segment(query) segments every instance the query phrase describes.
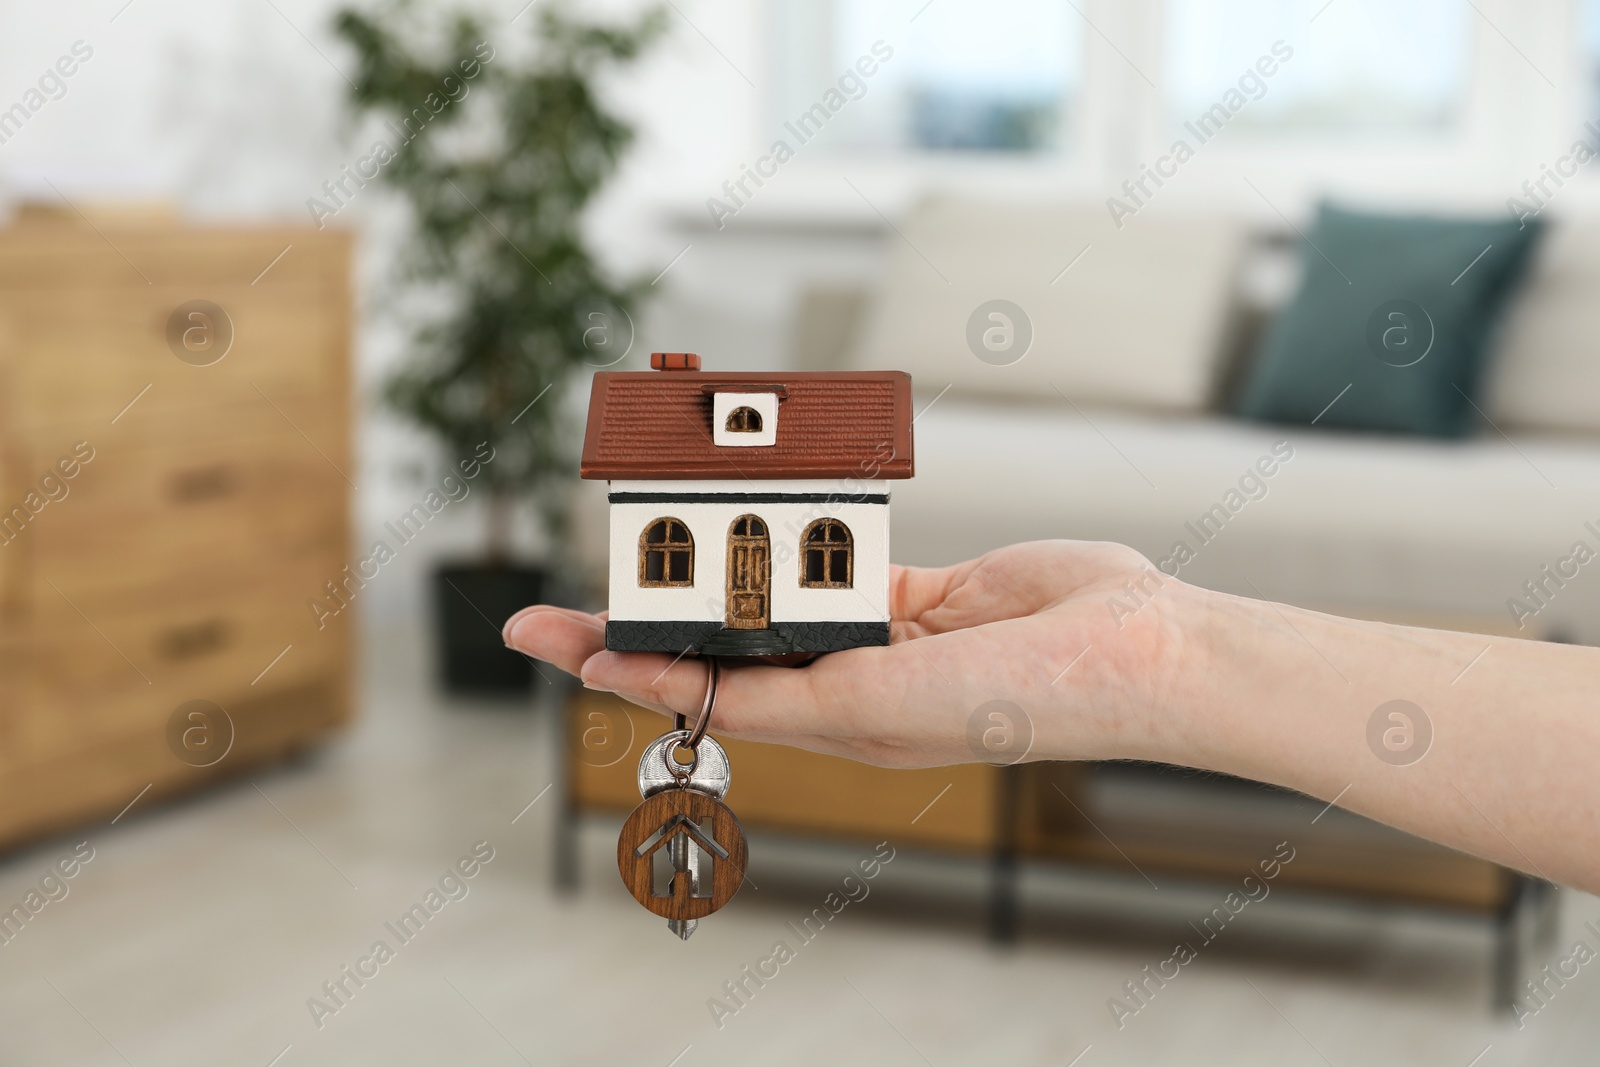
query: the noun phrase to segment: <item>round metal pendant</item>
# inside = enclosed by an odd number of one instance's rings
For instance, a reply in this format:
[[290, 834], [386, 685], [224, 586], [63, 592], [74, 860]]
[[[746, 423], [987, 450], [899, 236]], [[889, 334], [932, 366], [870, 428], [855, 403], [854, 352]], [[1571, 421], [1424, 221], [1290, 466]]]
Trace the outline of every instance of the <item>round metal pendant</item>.
[[663, 735], [646, 746], [638, 767], [638, 787], [642, 797], [647, 799], [659, 792], [679, 786], [681, 777], [686, 776], [686, 787], [719, 799], [725, 795], [731, 782], [731, 771], [727, 755], [720, 745], [709, 736], [704, 736], [695, 750], [695, 761], [690, 764], [678, 764], [672, 754], [689, 736], [688, 730], [675, 730]]

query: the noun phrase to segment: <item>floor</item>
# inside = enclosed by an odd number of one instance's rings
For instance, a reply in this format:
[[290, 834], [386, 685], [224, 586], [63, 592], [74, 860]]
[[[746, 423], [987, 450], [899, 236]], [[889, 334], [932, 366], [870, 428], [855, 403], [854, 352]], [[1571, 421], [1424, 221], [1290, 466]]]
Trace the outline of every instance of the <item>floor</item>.
[[[450, 703], [432, 694], [424, 639], [411, 625], [374, 619], [368, 629], [363, 720], [349, 736], [303, 761], [186, 801], [146, 808], [0, 860], [0, 902], [18, 902], [77, 850], [73, 877], [43, 882], [52, 899], [0, 952], [0, 1065], [56, 1065], [547, 1064], [1046, 1064], [1574, 1064], [1591, 1062], [1600, 1027], [1600, 965], [1584, 966], [1523, 1023], [1488, 1011], [1488, 937], [1476, 924], [1270, 896], [1118, 1023], [1108, 1003], [1147, 966], [1168, 958], [1188, 915], [1204, 914], [1221, 894], [1035, 870], [1027, 874], [1023, 937], [1016, 949], [997, 949], [983, 938], [980, 872], [964, 864], [902, 852], [817, 934], [800, 926], [870, 851], [752, 837], [751, 889], [681, 943], [624, 895], [612, 859], [614, 823], [585, 826], [577, 895], [552, 891], [550, 700], [529, 706]], [[1564, 899], [1558, 957], [1580, 941], [1600, 948], [1600, 900], [1569, 893]], [[425, 926], [397, 927], [414, 904], [424, 904]]]

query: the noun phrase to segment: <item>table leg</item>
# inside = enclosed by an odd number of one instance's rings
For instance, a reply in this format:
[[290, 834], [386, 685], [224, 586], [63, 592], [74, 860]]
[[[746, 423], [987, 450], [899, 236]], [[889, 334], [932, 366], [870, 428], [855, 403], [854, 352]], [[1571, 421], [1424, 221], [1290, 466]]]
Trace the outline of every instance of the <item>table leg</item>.
[[556, 794], [556, 812], [552, 853], [552, 885], [557, 894], [570, 895], [578, 889], [579, 853], [578, 833], [580, 814], [573, 802], [570, 761], [572, 752], [570, 737], [571, 700], [577, 688], [569, 684], [559, 683], [552, 697], [554, 723], [552, 727], [554, 781], [553, 790]]
[[996, 776], [997, 801], [996, 806], [995, 848], [991, 861], [991, 882], [989, 908], [989, 932], [991, 940], [998, 944], [1011, 944], [1016, 941], [1018, 932], [1019, 861], [1017, 844], [1023, 769], [1016, 767], [1000, 767]]
[[1522, 984], [1532, 964], [1531, 955], [1541, 947], [1548, 947], [1555, 937], [1559, 895], [1557, 888], [1544, 880], [1521, 874], [1512, 874], [1513, 883], [1505, 905], [1495, 919], [1495, 940], [1493, 952], [1493, 991], [1495, 1008], [1510, 1012], [1522, 994]]

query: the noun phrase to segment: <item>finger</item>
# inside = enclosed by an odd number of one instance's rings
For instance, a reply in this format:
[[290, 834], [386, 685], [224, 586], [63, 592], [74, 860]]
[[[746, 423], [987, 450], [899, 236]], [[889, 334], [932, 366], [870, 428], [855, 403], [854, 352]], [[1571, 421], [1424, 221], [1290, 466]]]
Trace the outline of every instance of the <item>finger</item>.
[[1140, 563], [1149, 564], [1133, 550], [1113, 543], [1062, 541], [1020, 543], [993, 551], [970, 564], [951, 569], [960, 573], [959, 580], [949, 583], [945, 598], [917, 617], [916, 623], [923, 633], [945, 633], [1024, 616], [1049, 608], [1096, 584], [1116, 585], [1128, 579]]
[[[825, 755], [842, 757], [883, 767], [904, 767], [927, 765], [900, 748], [862, 740], [842, 741], [828, 737], [804, 735], [792, 735], [784, 738], [781, 743], [786, 746]], [[722, 730], [716, 732], [735, 740], [761, 740], [730, 731]]]
[[959, 586], [979, 563], [981, 559], [942, 568], [927, 568], [890, 565], [889, 594], [890, 615], [893, 620], [913, 621], [943, 602], [951, 590]]
[[518, 651], [553, 664], [568, 673], [578, 674], [586, 660], [604, 647], [605, 637], [604, 625], [592, 616], [573, 610], [545, 606], [520, 612], [507, 625], [507, 644]]
[[[806, 734], [839, 738], [878, 736], [893, 710], [904, 706], [907, 691], [931, 687], [926, 660], [903, 645], [849, 650], [832, 654], [802, 668], [723, 665], [711, 728], [751, 739], [789, 740]], [[581, 675], [586, 686], [613, 691], [633, 702], [696, 718], [703, 703], [707, 681], [707, 666], [695, 660], [654, 654], [599, 652], [583, 665]]]
[[614, 692], [635, 703], [663, 710], [670, 714], [697, 714], [704, 697], [708, 669], [704, 662], [681, 654], [675, 657], [656, 653], [601, 651], [597, 650], [582, 665], [579, 675], [585, 687], [602, 691]]
[[521, 609], [507, 619], [502, 628], [503, 639], [507, 645], [511, 645], [513, 630], [520, 621], [536, 613], [551, 612], [579, 619], [604, 621], [606, 613], [594, 615], [573, 609], [546, 604], [536, 604]]

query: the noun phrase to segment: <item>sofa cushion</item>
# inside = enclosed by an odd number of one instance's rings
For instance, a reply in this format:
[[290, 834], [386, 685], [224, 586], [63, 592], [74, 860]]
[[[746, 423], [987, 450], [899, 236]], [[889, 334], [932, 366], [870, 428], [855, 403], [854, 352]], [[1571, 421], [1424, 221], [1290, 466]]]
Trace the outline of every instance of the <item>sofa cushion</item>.
[[[1600, 644], [1600, 572], [1600, 527], [1600, 451], [1589, 443], [1484, 434], [1464, 442], [1374, 436], [1135, 412], [1030, 408], [947, 397], [929, 408], [917, 422], [918, 477], [894, 486], [893, 555], [901, 563], [942, 566], [1018, 541], [1058, 537], [1127, 543], [1193, 584], [1347, 612], [1489, 619], [1515, 631], [1512, 597], [1537, 611], [1522, 634], [1550, 632]], [[1546, 607], [1528, 599], [1525, 582], [1548, 582], [1542, 567], [1558, 574], [1580, 540], [1596, 558], [1544, 598]]]
[[1116, 230], [1103, 208], [998, 205], [942, 198], [923, 202], [891, 237], [891, 261], [851, 361], [854, 367], [908, 369], [922, 389], [1025, 397], [1061, 403], [1058, 393], [1082, 401], [1174, 411], [1202, 411], [1213, 397], [1243, 242], [1242, 228], [1229, 220], [1142, 216]]
[[1479, 422], [1474, 408], [1494, 328], [1523, 271], [1540, 229], [1536, 221], [1521, 225], [1513, 219], [1475, 220], [1366, 214], [1322, 205], [1303, 251], [1304, 271], [1300, 290], [1269, 330], [1240, 397], [1238, 413], [1255, 420], [1444, 437], [1462, 437]]
[[1504, 331], [1488, 372], [1484, 405], [1491, 419], [1504, 429], [1543, 429], [1600, 433], [1600, 302], [1600, 220], [1560, 220], [1551, 224], [1535, 255], [1527, 283], [1509, 311]]

